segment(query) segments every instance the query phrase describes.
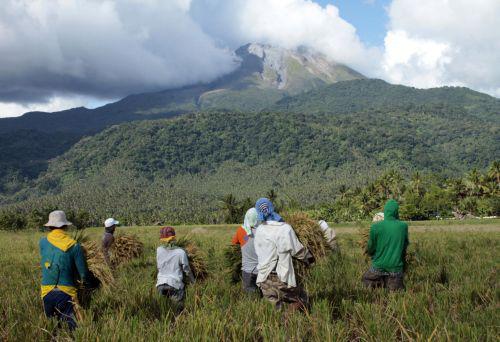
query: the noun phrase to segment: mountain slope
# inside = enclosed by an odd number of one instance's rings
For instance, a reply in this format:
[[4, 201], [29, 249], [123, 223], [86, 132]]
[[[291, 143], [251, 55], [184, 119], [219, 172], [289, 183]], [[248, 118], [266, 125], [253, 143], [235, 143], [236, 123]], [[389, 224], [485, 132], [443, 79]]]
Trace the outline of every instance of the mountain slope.
[[458, 119], [462, 117], [474, 116], [481, 119], [498, 123], [500, 119], [500, 99], [462, 87], [446, 87], [427, 89], [422, 89], [390, 84], [382, 80], [372, 79], [366, 79], [347, 82], [341, 82], [323, 87], [310, 92], [291, 97], [284, 98], [269, 109], [282, 112], [325, 113], [349, 113], [372, 109], [403, 110], [419, 110], [427, 108], [440, 109], [444, 113]]
[[[33, 186], [4, 199], [4, 203], [26, 200], [21, 206], [27, 208], [46, 203], [84, 209], [100, 217], [112, 211], [129, 217], [131, 223], [135, 217], [156, 217], [161, 214], [182, 222], [194, 222], [194, 216], [205, 222], [210, 221], [221, 195], [232, 193], [241, 198], [258, 196], [272, 188], [307, 206], [328, 201], [340, 184], [361, 184], [390, 168], [395, 168], [403, 172], [430, 171], [439, 175], [456, 175], [475, 167], [485, 169], [492, 161], [500, 159], [500, 107], [498, 100], [464, 89], [442, 89], [422, 91], [374, 80], [343, 82], [283, 101], [276, 107], [287, 105], [287, 109], [258, 112], [211, 111], [185, 115], [171, 119], [128, 123], [112, 127], [94, 136], [83, 139], [66, 153], [50, 162], [48, 170]], [[461, 106], [455, 105], [454, 97], [461, 97]], [[321, 101], [313, 100], [319, 92]]]
[[[290, 50], [259, 44], [249, 44], [238, 49], [234, 54], [240, 61], [239, 67], [233, 72], [207, 84], [200, 84], [158, 92], [132, 95], [117, 102], [95, 109], [77, 108], [54, 113], [31, 112], [17, 118], [0, 119], [0, 134], [9, 138], [0, 139], [0, 192], [10, 193], [46, 170], [48, 160], [63, 153], [83, 136], [92, 135], [112, 125], [134, 121], [167, 118], [193, 111], [211, 109], [229, 109], [239, 111], [257, 111], [270, 106], [286, 96], [297, 94], [338, 81], [363, 78], [362, 75], [347, 67], [328, 60], [323, 56], [305, 49]], [[40, 148], [45, 145], [51, 145], [46, 148]]]

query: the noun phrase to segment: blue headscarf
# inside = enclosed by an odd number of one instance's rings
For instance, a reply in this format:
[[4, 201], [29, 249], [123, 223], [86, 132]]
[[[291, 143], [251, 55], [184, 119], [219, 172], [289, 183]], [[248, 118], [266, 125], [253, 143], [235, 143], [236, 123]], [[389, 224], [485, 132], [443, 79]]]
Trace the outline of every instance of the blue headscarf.
[[279, 215], [274, 211], [274, 207], [272, 203], [269, 199], [265, 198], [261, 198], [256, 202], [255, 209], [257, 210], [258, 216], [259, 221], [274, 221], [283, 222], [283, 220], [280, 215]]

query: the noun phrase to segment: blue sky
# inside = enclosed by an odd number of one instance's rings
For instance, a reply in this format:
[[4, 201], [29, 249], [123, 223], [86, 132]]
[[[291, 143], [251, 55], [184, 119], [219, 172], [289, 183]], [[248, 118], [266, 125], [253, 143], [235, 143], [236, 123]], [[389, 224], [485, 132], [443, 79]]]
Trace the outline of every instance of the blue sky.
[[339, 8], [340, 16], [351, 24], [356, 27], [358, 34], [363, 42], [369, 46], [378, 46], [383, 45], [388, 19], [386, 8], [389, 4], [391, 0], [317, 0], [315, 1], [323, 6], [328, 4], [332, 4]]

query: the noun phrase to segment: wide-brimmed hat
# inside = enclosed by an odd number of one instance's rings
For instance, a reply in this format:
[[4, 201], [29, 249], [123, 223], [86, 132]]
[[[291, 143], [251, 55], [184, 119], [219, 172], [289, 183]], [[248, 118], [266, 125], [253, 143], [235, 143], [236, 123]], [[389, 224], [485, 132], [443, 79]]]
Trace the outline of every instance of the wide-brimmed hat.
[[64, 226], [68, 226], [73, 224], [72, 223], [66, 219], [65, 211], [57, 210], [56, 211], [52, 211], [49, 215], [49, 219], [47, 223], [43, 226], [48, 227], [53, 227], [60, 228]]
[[118, 221], [113, 218], [109, 218], [105, 220], [104, 224], [106, 228], [112, 227], [112, 226], [120, 224], [119, 223], [119, 221]]

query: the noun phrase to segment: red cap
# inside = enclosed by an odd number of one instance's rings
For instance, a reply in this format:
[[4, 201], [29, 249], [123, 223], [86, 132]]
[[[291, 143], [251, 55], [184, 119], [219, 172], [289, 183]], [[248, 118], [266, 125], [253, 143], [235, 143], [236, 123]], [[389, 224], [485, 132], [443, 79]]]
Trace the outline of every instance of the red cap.
[[160, 233], [160, 239], [164, 239], [172, 237], [176, 235], [174, 227], [168, 226], [166, 227], [161, 228]]

